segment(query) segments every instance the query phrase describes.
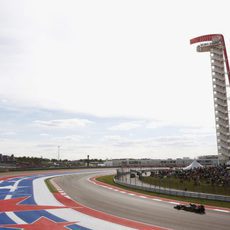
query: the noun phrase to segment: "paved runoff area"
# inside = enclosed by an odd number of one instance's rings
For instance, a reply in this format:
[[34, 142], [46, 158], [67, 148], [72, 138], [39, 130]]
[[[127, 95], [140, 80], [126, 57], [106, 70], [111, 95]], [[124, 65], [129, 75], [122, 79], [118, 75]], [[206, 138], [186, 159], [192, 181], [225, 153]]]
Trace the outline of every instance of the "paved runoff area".
[[[45, 180], [49, 178], [70, 175], [85, 174], [94, 172], [95, 174], [97, 170], [87, 172], [85, 169], [84, 171], [80, 171], [64, 173], [48, 173], [44, 172], [31, 175], [0, 177], [0, 230], [36, 229], [47, 229], [58, 230], [62, 229], [83, 230], [93, 229], [96, 230], [102, 230], [107, 229], [111, 230], [154, 229], [167, 229], [146, 224], [119, 217], [89, 208], [73, 200], [54, 182], [53, 182], [58, 192], [51, 193], [45, 184]], [[98, 171], [101, 173], [104, 171], [100, 170]]]

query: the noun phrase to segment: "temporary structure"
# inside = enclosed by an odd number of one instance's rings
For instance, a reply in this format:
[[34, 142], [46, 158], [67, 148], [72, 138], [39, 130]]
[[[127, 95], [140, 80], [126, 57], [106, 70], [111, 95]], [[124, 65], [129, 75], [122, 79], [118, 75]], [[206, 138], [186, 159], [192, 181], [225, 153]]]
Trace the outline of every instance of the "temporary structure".
[[190, 165], [182, 169], [185, 170], [190, 170], [196, 168], [203, 168], [203, 167], [200, 163], [195, 160], [190, 164]]
[[203, 168], [203, 167], [200, 163], [195, 160], [190, 164], [190, 165], [182, 169], [185, 170], [190, 170], [196, 168]]

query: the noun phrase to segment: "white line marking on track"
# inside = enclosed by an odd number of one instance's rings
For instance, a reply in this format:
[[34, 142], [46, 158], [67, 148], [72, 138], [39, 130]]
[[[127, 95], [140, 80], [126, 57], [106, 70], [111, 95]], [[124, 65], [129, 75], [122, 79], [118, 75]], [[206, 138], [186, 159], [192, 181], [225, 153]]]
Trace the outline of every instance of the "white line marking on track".
[[[38, 205], [54, 206], [58, 206], [62, 207], [64, 206], [61, 202], [57, 201], [53, 194], [51, 193], [50, 192], [48, 188], [45, 183], [45, 180], [54, 176], [46, 176], [48, 177], [44, 177], [38, 178], [33, 180], [33, 192], [35, 203]], [[44, 195], [45, 194], [47, 195]]]
[[20, 218], [13, 212], [5, 212], [5, 214], [17, 224], [27, 224], [25, 221]]
[[158, 201], [163, 201], [160, 199], [154, 198], [151, 200]]
[[97, 230], [105, 229], [118, 230], [134, 230], [135, 228], [128, 227], [124, 226], [104, 220], [96, 218], [91, 216], [89, 218], [89, 216], [85, 214], [80, 212], [76, 212], [76, 211], [72, 209], [67, 208], [65, 209], [53, 209], [45, 210], [48, 212], [61, 218], [71, 222], [75, 221], [80, 225], [87, 228]]
[[[11, 187], [9, 192], [15, 192], [18, 187], [18, 184], [23, 180], [27, 179], [27, 177], [24, 177], [24, 178], [17, 180], [13, 186]], [[5, 200], [11, 199], [12, 197], [11, 193], [10, 195], [9, 193], [5, 198]]]
[[141, 198], [147, 199], [147, 197], [145, 196], [137, 196]]
[[176, 202], [167, 202], [169, 203], [177, 205], [181, 204], [180, 203]]
[[219, 212], [230, 213], [230, 211], [226, 210], [218, 209], [211, 209]]

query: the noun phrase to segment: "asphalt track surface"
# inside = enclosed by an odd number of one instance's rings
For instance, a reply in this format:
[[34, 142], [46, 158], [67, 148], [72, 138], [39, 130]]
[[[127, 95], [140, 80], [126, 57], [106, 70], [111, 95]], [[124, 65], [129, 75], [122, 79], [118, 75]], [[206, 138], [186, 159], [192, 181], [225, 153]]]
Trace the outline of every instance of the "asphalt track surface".
[[134, 196], [132, 196], [111, 190], [105, 188], [94, 184], [89, 181], [89, 178], [99, 174], [91, 173], [93, 174], [88, 174], [72, 175], [55, 178], [55, 182], [73, 199], [86, 206], [113, 215], [153, 225], [173, 229], [186, 229], [190, 230], [198, 229], [205, 230], [209, 229], [228, 230], [230, 229], [230, 214], [208, 210], [207, 209], [206, 214], [202, 215], [194, 213], [177, 210], [173, 208], [174, 205], [169, 203], [156, 201], [149, 199], [144, 199]]
[[102, 230], [106, 229], [115, 230], [130, 230], [134, 229], [147, 230], [164, 230], [156, 227], [153, 228], [145, 224], [117, 217], [104, 213], [93, 210], [74, 201], [53, 182], [53, 184], [57, 190], [53, 193], [50, 192], [46, 185], [45, 180], [49, 178], [60, 177], [66, 175], [94, 173], [98, 172], [102, 173], [105, 169], [82, 169], [73, 171], [68, 170], [62, 171], [48, 171], [34, 172], [4, 173], [0, 175], [0, 229], [3, 230], [9, 229], [16, 230], [22, 229], [27, 230], [39, 230], [43, 229], [50, 230], [60, 230], [64, 229], [81, 230]]

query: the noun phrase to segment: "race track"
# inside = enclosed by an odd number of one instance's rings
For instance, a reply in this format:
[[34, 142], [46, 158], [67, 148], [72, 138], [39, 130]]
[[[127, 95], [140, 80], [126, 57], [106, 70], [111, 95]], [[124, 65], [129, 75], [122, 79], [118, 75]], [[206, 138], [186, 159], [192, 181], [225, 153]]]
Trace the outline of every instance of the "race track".
[[64, 230], [68, 229], [75, 230], [101, 230], [105, 229], [114, 230], [164, 230], [164, 229], [109, 215], [105, 213], [99, 212], [84, 206], [74, 201], [67, 195], [56, 185], [53, 185], [57, 188], [51, 194], [44, 180], [48, 179], [70, 175], [76, 175], [98, 173], [102, 173], [105, 169], [87, 169], [85, 170], [80, 170], [70, 171], [72, 170], [60, 171], [20, 172], [14, 173], [0, 174], [0, 230], [39, 230], [43, 229], [48, 230]]
[[113, 189], [109, 189], [95, 184], [89, 181], [89, 178], [99, 174], [100, 173], [93, 173], [91, 174], [78, 174], [55, 178], [55, 182], [73, 199], [82, 204], [88, 207], [108, 213], [117, 216], [133, 220], [160, 227], [172, 229], [186, 229], [190, 230], [199, 229], [205, 230], [215, 229], [228, 230], [230, 225], [230, 212], [223, 212], [212, 210], [207, 210], [205, 215], [202, 215], [188, 212], [175, 210], [172, 203], [155, 200], [144, 197], [136, 196], [133, 194], [123, 193]]

